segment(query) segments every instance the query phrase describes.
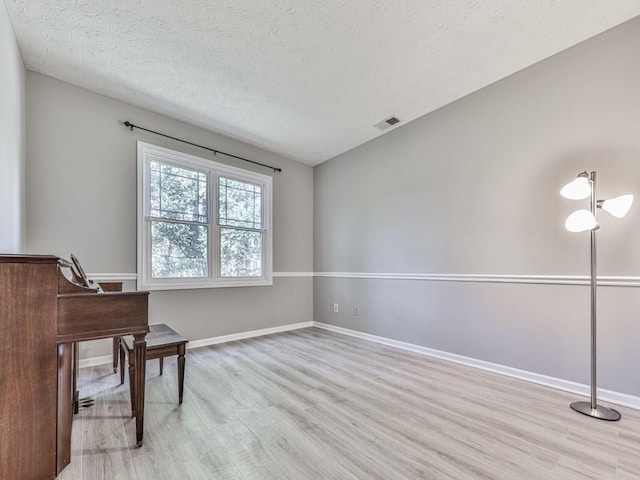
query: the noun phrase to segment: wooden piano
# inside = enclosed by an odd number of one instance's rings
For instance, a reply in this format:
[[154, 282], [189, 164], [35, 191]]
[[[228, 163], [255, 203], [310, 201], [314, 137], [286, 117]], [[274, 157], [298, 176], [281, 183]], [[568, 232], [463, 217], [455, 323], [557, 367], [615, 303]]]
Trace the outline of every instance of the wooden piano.
[[141, 446], [143, 438], [146, 344], [145, 337], [148, 330], [148, 292], [121, 292], [121, 284], [102, 284], [102, 288], [78, 276], [69, 262], [54, 256], [40, 255], [0, 255], [0, 423], [0, 479], [25, 480], [53, 479], [71, 460], [71, 427], [74, 409], [78, 407], [75, 380], [77, 366], [77, 342], [96, 339], [134, 335], [134, 350], [136, 370], [131, 388], [136, 390], [136, 445]]

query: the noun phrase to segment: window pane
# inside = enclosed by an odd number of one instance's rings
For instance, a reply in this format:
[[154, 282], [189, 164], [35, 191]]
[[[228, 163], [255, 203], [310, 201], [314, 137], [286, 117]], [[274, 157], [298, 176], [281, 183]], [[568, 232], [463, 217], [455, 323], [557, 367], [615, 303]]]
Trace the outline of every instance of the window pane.
[[262, 186], [221, 177], [219, 179], [219, 225], [233, 226], [260, 229], [262, 228]]
[[262, 233], [253, 231], [239, 230], [228, 228], [220, 228], [220, 235], [221, 257], [221, 275], [224, 277], [249, 277], [262, 276]]
[[151, 161], [150, 166], [150, 216], [178, 220], [193, 221], [207, 223], [207, 177], [206, 173], [191, 170], [155, 161]]
[[208, 276], [207, 260], [208, 242], [208, 227], [199, 225], [187, 224], [179, 224], [160, 221], [151, 221], [151, 228], [151, 264], [152, 278], [199, 278]]

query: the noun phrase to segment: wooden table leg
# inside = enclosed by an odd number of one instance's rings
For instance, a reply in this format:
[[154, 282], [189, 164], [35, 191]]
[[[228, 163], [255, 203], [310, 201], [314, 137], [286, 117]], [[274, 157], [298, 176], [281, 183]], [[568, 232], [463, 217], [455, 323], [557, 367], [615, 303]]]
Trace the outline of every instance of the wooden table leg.
[[[125, 348], [127, 348], [123, 345], [120, 345], [120, 346], [119, 351], [120, 373], [120, 385], [124, 384], [124, 379], [125, 357]], [[120, 340], [119, 339], [119, 344], [120, 344]]]
[[79, 392], [77, 388], [77, 379], [79, 367], [79, 342], [75, 342], [71, 344], [71, 349], [73, 361], [72, 374], [72, 381], [73, 403], [73, 413], [78, 415], [79, 411]]
[[136, 447], [142, 446], [143, 440], [144, 414], [145, 387], [146, 373], [146, 333], [134, 335], [135, 379], [134, 377], [135, 389], [135, 400], [136, 428]]
[[179, 404], [181, 404], [183, 400], [184, 381], [185, 363], [185, 344], [181, 344], [179, 347], [178, 356], [177, 363], [178, 361], [178, 370], [179, 392]]
[[113, 355], [112, 361], [113, 363], [113, 373], [117, 372], [119, 353], [120, 337], [113, 337], [112, 353]]
[[128, 369], [129, 383], [130, 399], [131, 417], [133, 418], [137, 415], [135, 410], [136, 406], [135, 400], [136, 386], [135, 377], [136, 379], [135, 364], [135, 356], [133, 352], [129, 352], [128, 359]]

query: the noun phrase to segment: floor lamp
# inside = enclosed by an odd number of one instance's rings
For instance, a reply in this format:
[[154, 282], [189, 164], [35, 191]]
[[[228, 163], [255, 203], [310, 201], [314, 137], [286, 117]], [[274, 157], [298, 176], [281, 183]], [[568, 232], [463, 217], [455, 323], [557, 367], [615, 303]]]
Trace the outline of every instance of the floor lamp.
[[590, 262], [591, 322], [591, 401], [580, 401], [571, 403], [571, 408], [580, 413], [603, 420], [616, 421], [620, 419], [622, 415], [617, 411], [597, 404], [596, 353], [596, 295], [597, 291], [596, 238], [596, 232], [599, 227], [596, 218], [597, 208], [601, 208], [616, 217], [621, 218], [625, 216], [629, 210], [633, 201], [633, 195], [626, 195], [606, 200], [596, 200], [596, 171], [588, 173], [586, 171], [579, 174], [576, 179], [564, 186], [560, 192], [563, 197], [576, 200], [583, 199], [590, 197], [590, 210], [579, 210], [571, 214], [565, 222], [565, 228], [571, 232], [579, 232], [590, 231], [591, 235], [590, 250], [591, 258]]

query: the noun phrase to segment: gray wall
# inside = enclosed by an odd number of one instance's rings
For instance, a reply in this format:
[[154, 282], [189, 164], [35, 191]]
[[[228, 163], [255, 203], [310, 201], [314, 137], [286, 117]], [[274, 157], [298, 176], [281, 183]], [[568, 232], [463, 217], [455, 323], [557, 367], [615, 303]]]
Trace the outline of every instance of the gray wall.
[[[599, 237], [599, 275], [632, 276], [640, 275], [640, 98], [640, 66], [637, 47], [640, 42], [640, 18], [627, 23], [498, 82], [315, 168], [314, 173], [314, 269], [318, 272], [537, 275], [586, 275], [589, 271], [589, 234], [571, 234], [562, 227], [566, 216], [575, 209], [588, 207], [586, 202], [567, 201], [558, 194], [560, 188], [582, 170], [597, 170], [600, 198], [631, 192], [637, 196], [633, 211], [622, 221], [601, 213]], [[582, 383], [589, 382], [589, 295], [587, 286], [557, 285], [436, 282], [413, 280], [314, 278], [314, 320]], [[604, 287], [599, 289], [600, 387], [640, 396], [637, 367], [640, 363], [640, 291], [636, 288]], [[332, 303], [341, 303], [340, 313], [332, 313]], [[360, 317], [352, 315], [352, 306], [360, 306]]]
[[[207, 158], [213, 157], [206, 151], [138, 131], [131, 132], [119, 123], [126, 120], [145, 127], [282, 168], [282, 173], [273, 175], [273, 272], [307, 272], [312, 270], [312, 226], [313, 168], [274, 155], [224, 137], [33, 72], [27, 72], [27, 248], [29, 252], [53, 254], [68, 258], [70, 251], [79, 256], [87, 273], [136, 273], [136, 139]], [[167, 323], [192, 340], [308, 321], [312, 321], [312, 279], [308, 277], [275, 277], [273, 286], [151, 292], [150, 298], [150, 323]], [[106, 342], [84, 344], [83, 357], [102, 355], [109, 352]], [[268, 170], [218, 155], [214, 160], [270, 174]], [[127, 287], [133, 289], [133, 282], [128, 282]]]
[[0, 253], [19, 253], [24, 249], [25, 221], [24, 190], [25, 136], [24, 132], [25, 114], [25, 69], [4, 2], [0, 2], [0, 9]]

